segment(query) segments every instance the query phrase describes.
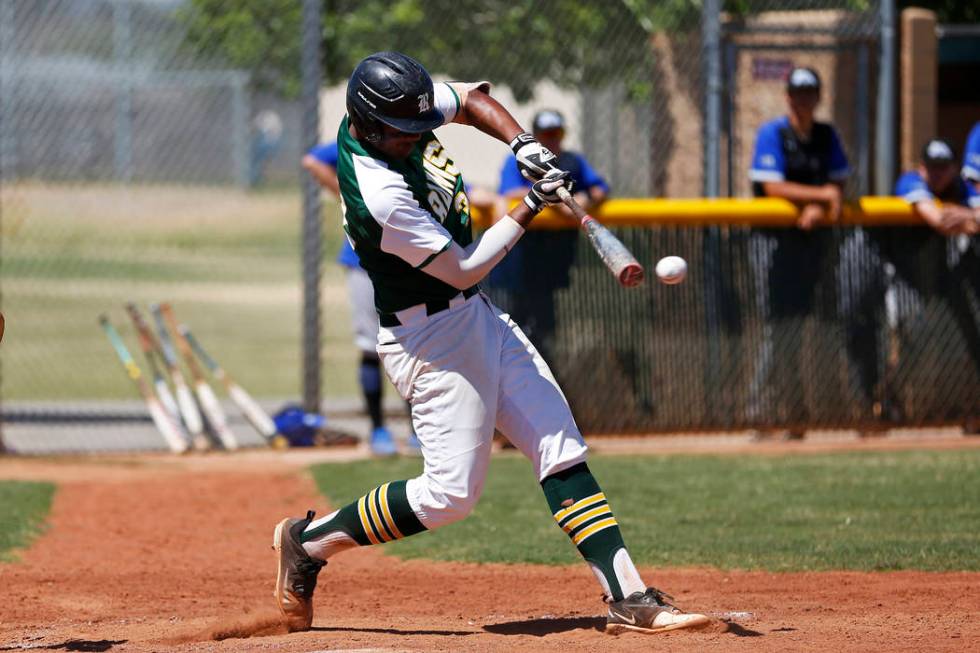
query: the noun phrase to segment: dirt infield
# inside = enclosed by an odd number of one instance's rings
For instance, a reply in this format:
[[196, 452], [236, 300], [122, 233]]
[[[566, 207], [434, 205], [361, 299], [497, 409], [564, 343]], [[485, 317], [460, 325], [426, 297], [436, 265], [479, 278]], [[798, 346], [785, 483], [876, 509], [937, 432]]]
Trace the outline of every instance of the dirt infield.
[[779, 574], [701, 569], [643, 570], [646, 578], [673, 594], [681, 605], [705, 611], [717, 620], [708, 629], [650, 637], [639, 635], [608, 636], [599, 631], [604, 622], [595, 581], [584, 565], [567, 568], [398, 561], [373, 547], [339, 556], [321, 575], [313, 632], [288, 635], [282, 631], [272, 599], [275, 560], [269, 547], [274, 524], [285, 515], [325, 505], [302, 468], [304, 457], [243, 456], [174, 462], [166, 459], [57, 461], [0, 460], [0, 478], [50, 478], [59, 482], [48, 530], [15, 563], [0, 565], [0, 650], [131, 651], [325, 651], [329, 650], [624, 651], [653, 646], [668, 651], [899, 650], [967, 650], [980, 644], [980, 573], [819, 573]]

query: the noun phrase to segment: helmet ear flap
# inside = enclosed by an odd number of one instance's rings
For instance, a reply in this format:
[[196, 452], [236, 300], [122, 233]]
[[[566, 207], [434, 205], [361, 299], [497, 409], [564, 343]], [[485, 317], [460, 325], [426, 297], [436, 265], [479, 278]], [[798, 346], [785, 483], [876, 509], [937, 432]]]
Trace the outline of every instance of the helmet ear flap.
[[361, 111], [355, 106], [350, 106], [349, 111], [350, 119], [361, 138], [373, 145], [377, 145], [382, 140], [383, 132], [380, 121], [368, 116], [363, 115]]

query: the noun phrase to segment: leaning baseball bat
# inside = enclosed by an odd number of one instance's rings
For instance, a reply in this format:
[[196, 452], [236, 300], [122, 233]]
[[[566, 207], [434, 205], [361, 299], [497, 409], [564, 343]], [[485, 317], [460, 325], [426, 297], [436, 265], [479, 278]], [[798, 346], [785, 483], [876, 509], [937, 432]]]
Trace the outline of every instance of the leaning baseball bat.
[[156, 356], [160, 355], [160, 347], [145, 321], [134, 303], [130, 302], [125, 307], [137, 331], [141, 349], [147, 362], [153, 381], [153, 386], [162, 404], [176, 420], [180, 420], [180, 409], [156, 361]]
[[179, 410], [195, 449], [202, 451], [210, 449], [211, 445], [204, 433], [203, 420], [192, 393], [179, 367], [175, 351], [157, 305], [151, 304], [150, 309], [156, 322], [161, 350], [169, 374], [174, 385]]
[[190, 371], [196, 394], [205, 416], [224, 447], [229, 450], [236, 450], [239, 446], [237, 439], [229, 427], [226, 416], [211, 386], [207, 383], [201, 370], [187, 341], [180, 333], [171, 308], [168, 303], [162, 303], [157, 306], [160, 313], [174, 335], [176, 344]]
[[581, 227], [603, 262], [618, 280], [620, 284], [626, 287], [634, 287], [640, 285], [644, 278], [644, 269], [626, 247], [605, 227], [583, 209], [565, 188], [559, 188], [557, 192], [561, 200], [572, 212], [579, 221]]
[[172, 451], [176, 453], [182, 453], [186, 451], [188, 446], [180, 431], [180, 427], [166, 411], [147, 383], [118, 332], [105, 315], [101, 315], [99, 320], [127, 373], [138, 389], [146, 404], [154, 424]]
[[179, 332], [190, 345], [193, 351], [209, 370], [214, 377], [223, 383], [229, 396], [241, 411], [244, 416], [260, 435], [269, 440], [275, 437], [277, 430], [273, 421], [244, 388], [239, 385], [207, 352], [186, 325], [182, 324], [178, 326]]

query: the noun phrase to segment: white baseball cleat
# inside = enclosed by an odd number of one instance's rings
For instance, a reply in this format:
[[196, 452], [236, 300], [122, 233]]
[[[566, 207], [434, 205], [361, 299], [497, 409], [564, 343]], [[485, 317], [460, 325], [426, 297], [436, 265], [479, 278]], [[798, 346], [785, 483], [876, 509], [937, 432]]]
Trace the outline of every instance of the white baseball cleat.
[[649, 634], [687, 628], [695, 628], [710, 624], [710, 619], [704, 615], [684, 612], [666, 600], [672, 597], [654, 588], [649, 588], [644, 592], [635, 592], [629, 596], [609, 604], [606, 632], [612, 634], [618, 634], [626, 630], [631, 630]]

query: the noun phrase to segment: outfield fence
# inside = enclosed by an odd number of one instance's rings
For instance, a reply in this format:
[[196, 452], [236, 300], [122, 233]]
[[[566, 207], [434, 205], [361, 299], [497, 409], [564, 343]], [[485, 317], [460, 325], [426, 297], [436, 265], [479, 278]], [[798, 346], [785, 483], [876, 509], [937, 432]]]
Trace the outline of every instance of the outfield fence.
[[[96, 323], [107, 312], [145, 368], [122, 304], [168, 301], [230, 373], [271, 407], [306, 394], [315, 402], [357, 395], [356, 352], [351, 343], [341, 271], [330, 263], [340, 239], [339, 207], [325, 198], [322, 242], [310, 191], [304, 224], [299, 159], [308, 143], [331, 138], [343, 109], [342, 84], [357, 60], [374, 50], [399, 49], [420, 58], [439, 79], [490, 79], [500, 100], [526, 125], [539, 108], [559, 108], [567, 117], [566, 146], [584, 153], [610, 184], [614, 197], [745, 196], [752, 135], [760, 122], [783, 111], [782, 76], [793, 65], [811, 65], [823, 75], [825, 100], [818, 115], [836, 123], [856, 172], [848, 192], [852, 199], [872, 187], [877, 68], [883, 0], [711, 1], [630, 2], [410, 0], [397, 6], [382, 1], [208, 0], [0, 0], [0, 308], [8, 319], [0, 351], [0, 412], [4, 428], [43, 423], [43, 437], [65, 442], [77, 424], [133, 422], [136, 394]], [[851, 226], [819, 231], [820, 264], [798, 280], [808, 289], [805, 313], [787, 314], [781, 283], [772, 284], [763, 268], [800, 244], [793, 230], [759, 233], [730, 223], [747, 213], [703, 212], [696, 226], [640, 226], [615, 215], [639, 215], [633, 206], [609, 203], [608, 218], [648, 267], [663, 253], [681, 254], [692, 263], [690, 281], [674, 289], [651, 283], [634, 294], [617, 290], [571, 231], [560, 245], [536, 244], [562, 253], [569, 270], [529, 282], [523, 295], [504, 269], [487, 286], [502, 305], [555, 303], [554, 327], [534, 325], [587, 431], [645, 431], [771, 426], [955, 422], [975, 408], [965, 390], [976, 386], [963, 300], [977, 316], [975, 288], [953, 298], [925, 280], [968, 277], [974, 250], [907, 231], [888, 236]], [[502, 145], [460, 140], [461, 128], [444, 129], [446, 143], [471, 183], [492, 190], [507, 151]], [[322, 71], [322, 92], [303, 92], [303, 62]], [[119, 437], [91, 448], [147, 448], [120, 432]], [[911, 272], [890, 264], [905, 247], [917, 267]], [[777, 213], [785, 224], [787, 211], [761, 202], [745, 212]], [[790, 360], [808, 376], [801, 381], [784, 370]], [[876, 340], [875, 360], [854, 355]], [[601, 378], [601, 393], [577, 384]]]

